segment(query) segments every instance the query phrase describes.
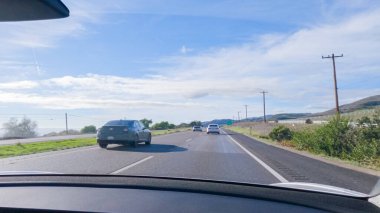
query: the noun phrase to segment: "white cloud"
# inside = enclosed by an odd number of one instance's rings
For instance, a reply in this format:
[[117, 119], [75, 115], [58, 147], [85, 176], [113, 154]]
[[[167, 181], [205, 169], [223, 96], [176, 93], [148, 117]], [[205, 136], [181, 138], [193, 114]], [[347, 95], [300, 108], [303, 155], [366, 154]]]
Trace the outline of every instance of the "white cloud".
[[111, 108], [116, 109], [120, 108], [125, 109], [141, 108], [164, 107], [193, 107], [200, 106], [199, 104], [190, 102], [182, 103], [174, 103], [159, 101], [129, 100], [107, 98], [101, 97], [102, 98], [94, 97], [95, 98], [87, 97], [82, 97], [77, 94], [67, 94], [59, 96], [43, 96], [45, 95], [31, 93], [31, 94], [20, 93], [10, 92], [0, 92], [0, 102], [5, 103], [13, 103], [28, 104], [47, 109], [107, 109]]
[[[362, 86], [366, 82], [355, 82], [365, 78], [369, 81], [380, 78], [380, 64], [378, 54], [380, 47], [380, 10], [373, 9], [338, 22], [309, 26], [292, 33], [283, 34], [277, 33], [262, 35], [254, 40], [240, 45], [211, 49], [200, 54], [185, 55], [192, 50], [183, 45], [178, 56], [167, 57], [160, 60], [164, 67], [154, 68], [157, 75], [138, 77], [127, 77], [90, 74], [74, 76], [67, 76], [31, 81], [22, 81], [6, 83], [0, 83], [0, 103], [19, 103], [53, 109], [88, 109], [99, 108], [103, 109], [144, 108], [161, 109], [154, 112], [157, 116], [176, 118], [181, 108], [186, 107], [188, 115], [196, 115], [221, 117], [248, 102], [260, 97], [259, 90], [264, 89], [268, 91], [269, 112], [286, 112], [319, 111], [323, 108], [333, 108], [333, 99], [331, 61], [321, 60], [321, 55], [344, 53], [345, 57], [337, 60], [339, 86], [350, 84], [347, 88], [340, 87], [341, 103], [380, 93], [380, 87], [372, 85], [372, 88], [354, 88], [358, 85]], [[54, 47], [58, 40], [74, 35], [80, 35], [86, 31], [84, 23], [98, 21], [96, 13], [88, 13], [84, 10], [78, 10], [79, 18], [74, 20], [68, 20], [61, 26], [57, 25], [50, 29], [44, 24], [23, 29], [20, 25], [6, 26], [0, 39], [0, 46], [2, 38], [10, 40], [19, 48], [31, 47], [40, 48]], [[252, 114], [261, 115], [261, 107], [251, 107]], [[17, 32], [10, 35], [6, 29], [15, 28]], [[16, 66], [11, 63], [3, 63], [4, 66]], [[103, 11], [94, 7], [93, 11]], [[262, 103], [247, 103], [253, 105]], [[205, 108], [212, 109], [208, 112]], [[179, 110], [167, 110], [175, 108]]]
[[[368, 11], [351, 17], [344, 21], [332, 24], [321, 24], [299, 30], [291, 34], [267, 34], [252, 42], [232, 47], [216, 49], [193, 56], [184, 56], [168, 57], [161, 61], [169, 65], [160, 71], [168, 76], [174, 75], [178, 78], [182, 78], [190, 80], [197, 79], [206, 79], [214, 84], [219, 81], [223, 83], [227, 78], [230, 83], [230, 92], [234, 87], [234, 80], [237, 86], [251, 83], [250, 88], [262, 88], [270, 91], [270, 95], [274, 98], [282, 100], [285, 108], [293, 102], [299, 103], [294, 110], [302, 111], [306, 110], [317, 111], [317, 107], [307, 109], [303, 106], [326, 102], [326, 108], [333, 107], [332, 62], [327, 60], [322, 60], [320, 56], [334, 53], [338, 54], [343, 53], [345, 57], [337, 60], [338, 84], [340, 88], [342, 103], [346, 100], [358, 99], [379, 93], [379, 85], [371, 85], [372, 89], [361, 89], [366, 83], [361, 79], [367, 79], [373, 83], [373, 79], [380, 79], [380, 66], [378, 54], [380, 47], [380, 9]], [[242, 97], [246, 95], [243, 89], [236, 93], [234, 97]], [[344, 92], [356, 86], [355, 93]]]
[[68, 108], [72, 109], [77, 108], [113, 108], [137, 106], [143, 107], [147, 106], [152, 107], [196, 107], [200, 106], [207, 107], [216, 107], [217, 105], [198, 99], [207, 96], [208, 98], [223, 97], [248, 97], [253, 93], [258, 92], [260, 87], [265, 85], [261, 82], [270, 83], [275, 83], [277, 79], [245, 79], [238, 82], [228, 79], [211, 82], [207, 79], [194, 79], [190, 80], [177, 78], [132, 78], [91, 74], [81, 76], [66, 76], [55, 78], [36, 81], [24, 81], [5, 83], [0, 84], [2, 91], [0, 95], [0, 102], [7, 103], [22, 103], [36, 105], [45, 108]]
[[[104, 12], [112, 8], [117, 8], [116, 2], [104, 4], [104, 2], [99, 0], [85, 1], [67, 0], [63, 2], [70, 8], [70, 17], [62, 19], [36, 21], [14, 22], [0, 22], [0, 74], [1, 72], [0, 80], [19, 79], [24, 79], [28, 77], [40, 74], [39, 68], [35, 61], [33, 54], [34, 50], [50, 48], [55, 48], [59, 46], [63, 40], [75, 38], [92, 33], [88, 28], [87, 24], [101, 23], [104, 16]], [[7, 73], [13, 73], [14, 75], [10, 77]]]
[[187, 48], [187, 47], [183, 45], [180, 50], [180, 51], [182, 54], [186, 54], [194, 50], [190, 48]]
[[37, 82], [29, 81], [18, 81], [14, 82], [0, 83], [0, 89], [10, 89], [14, 90], [25, 89], [30, 89], [35, 88], [39, 85], [38, 84]]

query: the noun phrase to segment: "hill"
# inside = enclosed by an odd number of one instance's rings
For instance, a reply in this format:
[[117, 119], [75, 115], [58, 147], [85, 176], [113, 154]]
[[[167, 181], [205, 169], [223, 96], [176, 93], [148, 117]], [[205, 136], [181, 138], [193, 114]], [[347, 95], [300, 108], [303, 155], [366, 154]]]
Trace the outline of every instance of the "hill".
[[[372, 96], [365, 98], [359, 100], [349, 104], [341, 105], [340, 108], [341, 113], [347, 113], [359, 110], [371, 109], [376, 107], [380, 106], [380, 95], [374, 95], [376, 96]], [[318, 113], [315, 113], [309, 116], [310, 117], [322, 116], [329, 115], [334, 115], [335, 113], [335, 109], [332, 109], [330, 110]]]
[[[365, 110], [372, 109], [376, 107], [380, 107], [380, 95], [371, 96], [366, 98], [361, 99], [352, 103], [339, 106], [342, 113], [348, 113], [361, 110]], [[276, 120], [282, 120], [302, 118], [315, 117], [322, 116], [335, 115], [335, 108], [327, 111], [316, 113], [284, 113], [272, 115], [267, 115], [267, 120], [271, 121]], [[222, 125], [232, 121], [232, 119], [214, 119], [216, 120], [202, 122], [203, 125], [207, 125], [211, 123]], [[263, 121], [263, 116], [258, 117], [251, 117], [247, 119], [242, 119], [242, 121], [256, 122]]]

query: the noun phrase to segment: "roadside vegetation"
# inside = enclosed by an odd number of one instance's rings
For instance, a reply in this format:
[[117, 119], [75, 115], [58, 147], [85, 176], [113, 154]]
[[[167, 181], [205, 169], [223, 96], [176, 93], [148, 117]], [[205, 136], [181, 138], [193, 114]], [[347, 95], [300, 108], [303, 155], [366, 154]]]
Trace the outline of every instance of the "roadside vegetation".
[[189, 123], [182, 123], [178, 125], [172, 124], [167, 121], [163, 121], [153, 124], [150, 128], [149, 126], [152, 122], [152, 120], [149, 120], [145, 118], [141, 120], [140, 120], [145, 126], [145, 127], [149, 128], [153, 130], [171, 130], [178, 129], [189, 128], [195, 126], [201, 126], [203, 122], [199, 121], [193, 121]]
[[80, 133], [83, 134], [93, 134], [97, 132], [96, 126], [92, 125], [88, 125], [90, 126], [86, 126], [81, 129]]
[[37, 132], [36, 131], [37, 127], [37, 123], [26, 117], [23, 117], [20, 121], [16, 118], [12, 118], [7, 122], [3, 124], [3, 128], [5, 131], [3, 138], [10, 138], [8, 139], [15, 138], [28, 138], [37, 136]]
[[[22, 144], [20, 143], [13, 145], [4, 145], [0, 146], [0, 158], [4, 158], [24, 155], [33, 154], [52, 151], [56, 151], [81, 147], [90, 146], [96, 145], [96, 138], [81, 138], [79, 139], [72, 139], [57, 141], [38, 142], [32, 143], [26, 143]], [[190, 130], [190, 128], [175, 128], [177, 129], [159, 130], [152, 130], [152, 135], [154, 136], [168, 134]]]
[[58, 141], [54, 141], [40, 142], [21, 144], [19, 143], [15, 145], [6, 145], [0, 146], [0, 158], [4, 158], [9, 157], [24, 155], [39, 153], [51, 151], [56, 151], [61, 150], [81, 147], [95, 145], [96, 143], [96, 139], [94, 138], [82, 138], [80, 139], [74, 139]]
[[327, 155], [327, 156], [336, 157], [340, 159], [354, 161], [360, 164], [380, 168], [380, 111], [376, 114], [374, 114], [372, 118], [364, 117], [357, 121], [358, 125], [350, 125], [350, 119], [344, 118], [334, 117], [326, 124], [311, 131], [306, 131], [292, 132], [291, 142], [298, 150], [306, 150], [313, 153]]
[[380, 170], [380, 110], [378, 109], [371, 117], [365, 116], [355, 120], [340, 116], [333, 117], [325, 124], [319, 125], [307, 124], [303, 124], [303, 127], [293, 125], [271, 124], [266, 124], [271, 130], [268, 134], [262, 133], [269, 130], [261, 131], [260, 125], [256, 126], [245, 124], [236, 124], [238, 125], [227, 127], [236, 132], [244, 134], [249, 136], [263, 139], [268, 142], [269, 139], [281, 145], [294, 148], [298, 150], [303, 150], [315, 154], [327, 156], [354, 162], [359, 165]]

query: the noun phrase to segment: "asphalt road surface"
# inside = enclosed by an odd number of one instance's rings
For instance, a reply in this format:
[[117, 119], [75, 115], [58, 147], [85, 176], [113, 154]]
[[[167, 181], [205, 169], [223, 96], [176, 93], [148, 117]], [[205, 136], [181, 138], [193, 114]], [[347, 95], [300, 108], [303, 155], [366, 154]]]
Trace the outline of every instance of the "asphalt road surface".
[[49, 141], [56, 141], [72, 139], [83, 138], [96, 137], [96, 134], [82, 134], [78, 135], [69, 135], [59, 136], [41, 137], [32, 138], [20, 139], [16, 139], [0, 140], [0, 145], [10, 145], [20, 143], [22, 144], [25, 143], [44, 142]]
[[243, 135], [230, 133], [223, 133], [219, 135], [208, 135], [204, 132], [182, 132], [154, 137], [150, 146], [141, 143], [135, 148], [128, 146], [111, 145], [106, 149], [102, 149], [96, 146], [24, 156], [2, 159], [0, 161], [0, 171], [45, 171], [61, 173], [80, 174], [86, 173], [95, 174], [137, 175], [164, 176], [210, 179], [267, 184], [282, 182], [314, 182], [342, 187], [365, 193], [369, 193], [377, 181], [378, 177], [335, 166], [258, 142]]

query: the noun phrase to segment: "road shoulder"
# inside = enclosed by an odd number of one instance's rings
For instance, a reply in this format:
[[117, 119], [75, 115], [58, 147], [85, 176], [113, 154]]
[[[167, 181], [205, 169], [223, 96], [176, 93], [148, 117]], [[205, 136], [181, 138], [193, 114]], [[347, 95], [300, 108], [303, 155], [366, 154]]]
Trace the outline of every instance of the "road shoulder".
[[229, 131], [235, 133], [233, 134], [238, 134], [246, 136], [258, 142], [264, 143], [264, 144], [278, 148], [297, 154], [310, 158], [326, 163], [340, 167], [352, 170], [359, 172], [377, 176], [380, 176], [380, 171], [378, 171], [371, 169], [363, 167], [356, 166], [348, 162], [339, 159], [318, 155], [316, 155], [306, 151], [302, 151], [287, 147], [277, 144], [269, 142], [264, 141], [259, 138], [254, 137], [239, 133], [236, 132], [228, 129], [225, 129], [225, 131]]

